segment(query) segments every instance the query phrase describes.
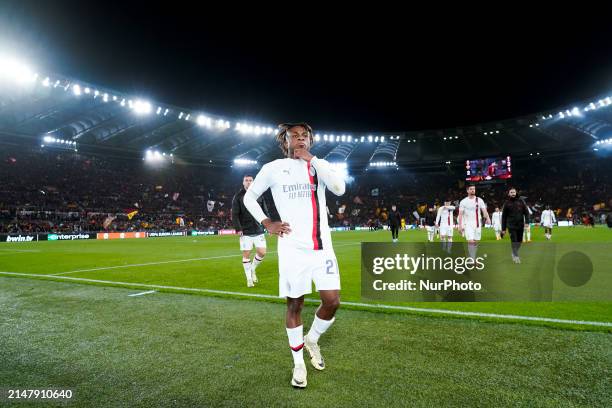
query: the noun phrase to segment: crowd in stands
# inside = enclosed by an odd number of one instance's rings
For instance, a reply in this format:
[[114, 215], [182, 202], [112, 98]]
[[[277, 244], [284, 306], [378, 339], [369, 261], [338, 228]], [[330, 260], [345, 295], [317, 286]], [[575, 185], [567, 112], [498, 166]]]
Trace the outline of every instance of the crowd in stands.
[[[225, 184], [219, 170], [193, 166], [181, 166], [175, 163], [160, 167], [152, 167], [143, 161], [82, 155], [74, 152], [42, 151], [13, 151], [4, 154], [0, 163], [0, 233], [108, 231], [133, 231], [146, 230], [167, 231], [189, 228], [202, 230], [227, 228], [231, 226], [231, 199], [236, 185]], [[183, 221], [177, 223], [179, 216]]]
[[[156, 168], [141, 160], [85, 155], [76, 152], [38, 149], [29, 150], [3, 146], [0, 160], [0, 233], [131, 231], [211, 230], [231, 228], [231, 199], [240, 188], [242, 177], [249, 170], [184, 165], [177, 161]], [[516, 186], [533, 212], [533, 220], [537, 222], [540, 212], [549, 204], [560, 220], [572, 220], [576, 225], [612, 221], [608, 216], [612, 203], [612, 165], [605, 159], [566, 159], [540, 159], [515, 163], [514, 177], [505, 184], [478, 184], [477, 193], [487, 204], [490, 210], [502, 205], [509, 185]], [[364, 226], [379, 227], [386, 224], [391, 205], [395, 204], [402, 214], [407, 225], [416, 224], [426, 208], [438, 205], [447, 200], [456, 203], [465, 196], [465, 181], [460, 167], [438, 172], [416, 172], [400, 169], [378, 169], [354, 175], [343, 197], [328, 195], [328, 217], [331, 226]]]
[[[513, 179], [499, 183], [477, 183], [477, 195], [483, 199], [492, 213], [496, 206], [502, 209], [509, 187], [516, 187], [532, 211], [531, 222], [539, 222], [540, 213], [548, 206], [554, 211], [558, 220], [571, 220], [574, 225], [612, 222], [612, 218], [609, 214], [612, 207], [612, 164], [607, 160], [576, 160], [566, 159], [527, 161], [519, 164], [520, 171], [516, 171]], [[337, 216], [336, 224], [349, 226], [366, 225], [376, 228], [386, 224], [387, 217], [392, 205], [396, 205], [405, 220], [406, 225], [418, 224], [421, 217], [430, 206], [436, 208], [447, 200], [456, 206], [466, 195], [467, 184], [458, 170], [435, 173], [411, 173], [400, 170], [397, 176], [389, 177], [388, 172], [393, 170], [385, 169], [380, 173], [360, 177], [359, 182], [347, 188], [347, 198], [334, 200], [337, 208], [332, 212]]]

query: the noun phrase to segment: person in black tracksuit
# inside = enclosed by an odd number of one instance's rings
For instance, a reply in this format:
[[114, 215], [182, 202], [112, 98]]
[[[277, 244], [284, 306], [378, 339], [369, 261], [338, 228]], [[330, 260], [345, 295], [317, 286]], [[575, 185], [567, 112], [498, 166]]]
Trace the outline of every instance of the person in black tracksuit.
[[391, 230], [392, 234], [392, 238], [393, 242], [397, 242], [399, 233], [399, 229], [401, 225], [401, 216], [395, 205], [392, 205], [391, 209], [392, 211], [390, 212], [388, 222], [389, 220], [389, 226]]
[[503, 207], [502, 214], [502, 238], [507, 228], [510, 235], [512, 251], [512, 258], [515, 263], [520, 263], [520, 259], [518, 253], [522, 242], [524, 229], [525, 225], [529, 223], [529, 211], [526, 204], [522, 199], [518, 198], [516, 188], [512, 187], [508, 193], [508, 198]]
[[434, 241], [435, 233], [435, 222], [437, 213], [435, 212], [434, 207], [429, 207], [425, 214], [424, 219], [425, 217], [425, 225], [427, 232], [428, 239], [429, 243]]
[[[246, 174], [243, 178], [243, 188], [232, 198], [232, 222], [235, 230], [240, 236], [240, 247], [243, 254], [243, 259], [242, 261], [245, 275], [247, 279], [247, 286], [252, 287], [257, 281], [256, 268], [262, 262], [266, 252], [266, 244], [263, 227], [254, 218], [245, 206], [243, 201], [245, 193], [253, 181], [253, 176]], [[269, 190], [259, 198], [258, 202], [270, 219], [275, 220], [280, 219]], [[256, 249], [256, 254], [251, 262], [250, 256], [253, 245]]]

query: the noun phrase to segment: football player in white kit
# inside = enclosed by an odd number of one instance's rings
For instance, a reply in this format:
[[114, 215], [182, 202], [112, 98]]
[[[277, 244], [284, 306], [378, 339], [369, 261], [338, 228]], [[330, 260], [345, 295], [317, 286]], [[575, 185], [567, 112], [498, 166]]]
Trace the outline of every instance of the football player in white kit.
[[465, 232], [465, 238], [468, 242], [468, 251], [469, 255], [472, 259], [476, 258], [477, 247], [478, 243], [481, 239], [482, 223], [481, 217], [485, 218], [487, 224], [491, 224], [491, 221], [484, 202], [481, 198], [476, 197], [476, 186], [472, 184], [467, 187], [468, 196], [461, 201], [459, 207], [458, 223], [460, 231]]
[[499, 207], [496, 207], [494, 212], [491, 217], [492, 219], [492, 224], [495, 232], [496, 238], [496, 240], [501, 240], [502, 222], [502, 213]]
[[552, 230], [553, 226], [556, 222], [556, 218], [554, 213], [551, 209], [549, 205], [545, 209], [541, 214], [541, 224], [545, 230], [545, 236], [547, 240], [550, 240], [552, 236]]
[[[263, 166], [245, 195], [244, 204], [257, 221], [263, 224], [270, 234], [278, 234], [279, 286], [279, 296], [287, 298], [286, 329], [294, 362], [291, 384], [295, 387], [305, 388], [307, 384], [307, 373], [303, 357], [303, 347], [309, 352], [312, 364], [316, 370], [323, 370], [325, 365], [317, 340], [333, 324], [336, 311], [340, 304], [340, 280], [338, 264], [332, 246], [330, 231], [325, 213], [326, 204], [325, 189], [340, 197], [345, 191], [345, 182], [342, 175], [338, 173], [324, 160], [312, 155], [309, 151], [313, 142], [313, 129], [306, 123], [281, 125], [276, 138], [286, 158], [273, 161]], [[322, 301], [315, 314], [313, 323], [307, 335], [303, 335], [301, 312], [304, 304], [304, 294], [311, 294], [313, 281]], [[257, 202], [257, 198], [270, 187], [281, 221], [273, 222], [266, 216]]]
[[451, 254], [451, 249], [453, 236], [454, 224], [454, 216], [453, 214], [456, 206], [452, 206], [450, 200], [444, 201], [444, 206], [439, 207], [435, 223], [439, 231], [443, 250]]

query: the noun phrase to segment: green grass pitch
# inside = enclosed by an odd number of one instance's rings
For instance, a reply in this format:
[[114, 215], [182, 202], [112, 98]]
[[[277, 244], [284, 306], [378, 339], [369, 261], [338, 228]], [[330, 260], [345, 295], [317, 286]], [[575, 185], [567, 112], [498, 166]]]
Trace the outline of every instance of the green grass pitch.
[[[259, 284], [254, 288], [246, 288], [236, 236], [208, 236], [116, 241], [60, 241], [0, 245], [0, 272], [0, 287], [0, 389], [38, 387], [73, 388], [76, 398], [67, 406], [245, 406], [446, 406], [608, 406], [612, 398], [611, 383], [612, 349], [612, 325], [581, 325], [548, 321], [495, 318], [495, 314], [612, 323], [612, 302], [540, 303], [416, 303], [407, 305], [421, 310], [394, 310], [356, 305], [340, 308], [336, 325], [320, 341], [329, 369], [320, 373], [310, 368], [308, 389], [294, 391], [289, 384], [292, 363], [284, 330], [284, 305], [277, 299], [276, 239], [268, 238], [269, 255], [258, 270]], [[342, 301], [360, 303], [360, 242], [389, 241], [389, 231], [332, 233], [342, 279]], [[612, 244], [612, 232], [606, 228], [586, 228], [555, 228], [554, 242]], [[400, 232], [400, 242], [424, 241], [424, 231]], [[487, 315], [459, 316], [427, 311], [431, 308], [483, 313]], [[305, 328], [309, 328], [315, 307], [309, 303], [305, 310]], [[533, 228], [533, 241], [544, 241], [541, 229]], [[261, 299], [244, 297], [240, 293], [268, 295]], [[155, 293], [134, 297], [128, 295], [154, 289]], [[483, 240], [494, 241], [492, 231], [486, 230]]]

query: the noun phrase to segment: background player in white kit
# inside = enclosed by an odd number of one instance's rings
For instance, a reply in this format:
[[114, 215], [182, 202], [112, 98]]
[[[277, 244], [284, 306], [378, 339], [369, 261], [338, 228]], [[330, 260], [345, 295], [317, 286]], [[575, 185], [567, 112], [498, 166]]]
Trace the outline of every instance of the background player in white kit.
[[450, 253], [452, 244], [454, 225], [454, 216], [453, 214], [456, 206], [452, 206], [450, 200], [444, 201], [444, 206], [439, 207], [437, 214], [435, 223], [437, 228], [439, 229], [443, 250]]
[[556, 222], [556, 218], [554, 213], [551, 209], [549, 205], [547, 205], [545, 210], [541, 214], [541, 224], [545, 230], [545, 236], [547, 240], [550, 240], [552, 236], [552, 230], [553, 226]]
[[[303, 358], [303, 347], [310, 353], [312, 366], [321, 371], [326, 367], [318, 345], [318, 339], [332, 324], [339, 305], [340, 276], [337, 261], [332, 246], [330, 230], [327, 223], [325, 189], [339, 196], [345, 193], [345, 183], [342, 176], [334, 171], [327, 161], [315, 157], [309, 151], [313, 141], [312, 128], [305, 123], [281, 125], [276, 138], [286, 158], [276, 160], [263, 166], [244, 198], [245, 205], [258, 222], [262, 223], [270, 233], [279, 235], [278, 244], [279, 272], [279, 296], [287, 298], [286, 329], [294, 362], [291, 384], [296, 387], [307, 387], [307, 373]], [[304, 303], [304, 294], [311, 294], [313, 281], [322, 301], [316, 312], [310, 331], [304, 337], [301, 313]], [[281, 221], [274, 222], [267, 218], [256, 200], [269, 187]]]
[[496, 207], [494, 212], [491, 217], [492, 218], [492, 222], [493, 228], [495, 232], [496, 238], [496, 240], [500, 240], [502, 239], [501, 235], [502, 227], [502, 213], [499, 207]]
[[458, 223], [460, 231], [465, 234], [465, 238], [468, 242], [468, 252], [470, 257], [474, 259], [476, 258], [477, 247], [478, 243], [481, 239], [482, 225], [482, 221], [481, 217], [485, 218], [488, 225], [491, 221], [484, 202], [481, 198], [476, 197], [476, 189], [474, 184], [467, 186], [468, 196], [461, 201], [459, 207]]

